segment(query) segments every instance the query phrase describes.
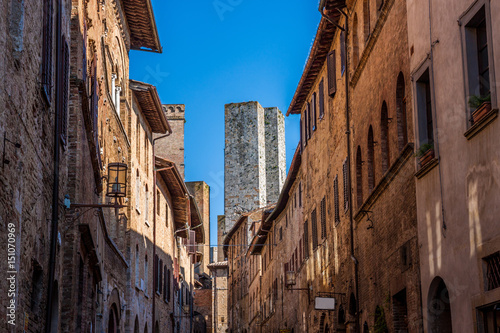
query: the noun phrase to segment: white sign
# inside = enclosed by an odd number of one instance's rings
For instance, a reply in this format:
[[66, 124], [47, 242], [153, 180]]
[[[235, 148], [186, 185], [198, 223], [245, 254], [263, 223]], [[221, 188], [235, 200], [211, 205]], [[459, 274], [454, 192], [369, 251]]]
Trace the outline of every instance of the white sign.
[[335, 310], [336, 299], [335, 298], [321, 297], [316, 297], [315, 300], [315, 309], [318, 310]]

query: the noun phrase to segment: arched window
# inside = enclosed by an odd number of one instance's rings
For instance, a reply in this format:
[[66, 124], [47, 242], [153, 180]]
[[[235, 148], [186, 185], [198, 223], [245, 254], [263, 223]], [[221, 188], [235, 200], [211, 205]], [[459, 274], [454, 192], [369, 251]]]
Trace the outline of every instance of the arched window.
[[436, 277], [431, 284], [429, 289], [427, 310], [428, 312], [428, 332], [452, 333], [451, 307], [449, 293], [444, 281], [440, 277]]
[[363, 333], [369, 333], [369, 327], [366, 321], [365, 321], [363, 325]]
[[368, 39], [370, 35], [370, 5], [369, 0], [363, 0], [363, 19], [364, 31], [364, 35], [365, 41], [368, 40]]
[[59, 292], [58, 294], [59, 289], [57, 280], [56, 282], [55, 280], [52, 295], [52, 301], [50, 305], [51, 320], [50, 325], [50, 333], [56, 333], [58, 332], [59, 322]]
[[136, 316], [134, 326], [134, 333], [139, 333], [139, 325], [138, 316]]
[[144, 329], [144, 333], [148, 333], [148, 329], [147, 324], [146, 322]]
[[353, 23], [353, 29], [352, 27], [353, 32], [352, 37], [353, 35], [353, 67], [356, 68], [358, 64], [359, 60], [359, 46], [358, 27], [358, 20], [357, 13], [354, 14]]
[[351, 316], [355, 316], [357, 311], [356, 309], [357, 309], [356, 299], [353, 292], [352, 294], [351, 292], [349, 302], [349, 315]]
[[400, 152], [404, 148], [408, 141], [407, 126], [406, 105], [405, 84], [404, 75], [400, 72], [397, 80], [396, 97], [396, 110], [397, 116], [398, 138], [398, 147]]
[[381, 132], [381, 139], [380, 137], [381, 145], [381, 149], [382, 169], [383, 173], [387, 172], [390, 164], [389, 138], [389, 130], [388, 123], [389, 121], [387, 105], [385, 100], [382, 105], [381, 114], [381, 126], [380, 124]]
[[117, 305], [113, 304], [109, 311], [108, 328], [107, 332], [110, 333], [116, 333], [118, 330], [118, 321], [116, 309], [116, 306]]
[[374, 145], [375, 145], [372, 126], [370, 126], [368, 136], [368, 154], [367, 158], [368, 166], [368, 180], [369, 192], [370, 192], [374, 189], [375, 185], [375, 168]]
[[387, 323], [385, 317], [384, 310], [379, 306], [377, 306], [375, 311], [374, 322], [374, 328], [375, 332], [386, 333], [390, 332], [388, 330]]
[[362, 167], [363, 163], [362, 159], [361, 148], [359, 145], [357, 149], [356, 160], [356, 175], [357, 195], [357, 203], [359, 208], [362, 205], [363, 201], [363, 192], [362, 171]]

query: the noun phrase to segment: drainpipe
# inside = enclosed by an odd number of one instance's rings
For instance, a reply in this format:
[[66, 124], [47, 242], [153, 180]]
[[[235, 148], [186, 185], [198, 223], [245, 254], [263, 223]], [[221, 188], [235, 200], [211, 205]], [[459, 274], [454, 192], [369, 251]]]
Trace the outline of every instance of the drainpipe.
[[[62, 92], [61, 92], [57, 78], [60, 71], [57, 71], [55, 76], [56, 80], [56, 91], [55, 98], [56, 100], [54, 104], [56, 109], [54, 124], [55, 129], [54, 134], [54, 156], [53, 177], [52, 210], [52, 224], [50, 244], [49, 270], [48, 279], [47, 302], [46, 307], [45, 332], [49, 333], [51, 328], [53, 294], [54, 290], [54, 282], [56, 261], [56, 257], [58, 233], [59, 197], [59, 179], [60, 167], [59, 163], [60, 155], [60, 147], [59, 116], [61, 112], [60, 107], [57, 102]], [[61, 36], [56, 36], [56, 63], [61, 63]], [[56, 32], [61, 32], [61, 5], [60, 1], [57, 1], [57, 25]]]
[[155, 312], [155, 307], [156, 285], [158, 282], [156, 281], [159, 269], [159, 262], [160, 261], [156, 262], [156, 222], [157, 208], [156, 206], [157, 202], [156, 193], [157, 171], [161, 170], [156, 170], [155, 155], [155, 145], [157, 140], [165, 138], [172, 134], [171, 131], [166, 134], [153, 139], [152, 147], [153, 159], [152, 158], [153, 164], [153, 199], [153, 262], [154, 260], [153, 266], [156, 267], [156, 271], [154, 270], [153, 284], [154, 284], [153, 288], [152, 297], [152, 321], [153, 331], [156, 327]]
[[348, 35], [349, 29], [348, 20], [349, 18], [347, 13], [340, 9], [336, 8], [345, 18], [345, 27], [341, 27], [326, 15], [323, 10], [324, 10], [326, 4], [326, 0], [321, 0], [319, 10], [322, 16], [323, 17], [339, 29], [344, 32], [344, 42], [345, 64], [345, 88], [346, 102], [345, 106], [346, 128], [347, 151], [348, 187], [348, 196], [350, 205], [349, 208], [350, 232], [350, 250], [351, 258], [354, 264], [355, 274], [356, 313], [356, 331], [359, 331], [360, 324], [359, 321], [359, 272], [358, 261], [355, 256], [354, 237], [354, 223], [352, 205], [352, 191], [351, 160], [352, 156], [351, 147], [351, 137], [350, 124], [349, 103], [350, 99], [349, 90], [349, 70], [348, 66], [349, 62], [348, 51]]

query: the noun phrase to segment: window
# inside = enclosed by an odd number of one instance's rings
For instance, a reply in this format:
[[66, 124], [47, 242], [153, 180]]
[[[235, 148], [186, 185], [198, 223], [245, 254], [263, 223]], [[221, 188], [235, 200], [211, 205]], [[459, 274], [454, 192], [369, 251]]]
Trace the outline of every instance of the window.
[[320, 82], [319, 87], [319, 115], [320, 119], [323, 119], [325, 110], [324, 109], [324, 80], [323, 78]]
[[362, 158], [361, 148], [359, 145], [357, 149], [356, 160], [356, 172], [357, 198], [357, 202], [358, 208], [362, 206], [363, 202], [363, 188], [362, 171], [362, 167], [363, 163]]
[[300, 182], [299, 185], [299, 207], [302, 207], [302, 187]]
[[358, 20], [357, 13], [354, 14], [353, 23], [352, 33], [353, 39], [353, 67], [356, 68], [359, 62], [359, 47], [358, 26]]
[[417, 81], [416, 86], [416, 98], [418, 119], [418, 123], [419, 145], [428, 144], [432, 144], [434, 141], [433, 128], [432, 105], [431, 93], [430, 76], [429, 69], [427, 68]]
[[135, 197], [136, 205], [136, 210], [139, 210], [140, 198], [140, 180], [139, 171], [137, 168], [136, 173], [136, 199]]
[[303, 132], [304, 130], [304, 119], [301, 115], [300, 122], [300, 137], [301, 153], [305, 145], [304, 140], [305, 136]]
[[280, 227], [279, 232], [279, 239], [281, 242], [283, 234], [282, 233], [282, 227]]
[[167, 301], [170, 301], [171, 297], [171, 272], [168, 268], [167, 270], [166, 285], [165, 287], [166, 289], [165, 297]]
[[70, 72], [69, 63], [69, 47], [65, 37], [61, 35], [61, 44], [62, 46], [60, 50], [58, 50], [58, 58], [61, 60], [58, 62], [57, 73], [57, 103], [59, 122], [59, 133], [62, 141], [65, 145], [67, 142], [67, 129], [68, 113], [69, 91], [69, 78]]
[[399, 73], [397, 81], [396, 98], [397, 125], [398, 131], [398, 145], [399, 151], [403, 150], [408, 141], [407, 126], [406, 106], [405, 83], [404, 77], [403, 73]]
[[145, 212], [145, 218], [146, 224], [148, 224], [149, 216], [149, 196], [148, 187], [146, 183], [145, 190], [145, 208], [144, 206]]
[[43, 7], [43, 37], [42, 50], [42, 71], [41, 69], [42, 79], [41, 81], [42, 85], [42, 91], [46, 99], [49, 104], [51, 103], [52, 91], [52, 54], [53, 32], [53, 0], [44, 0]]
[[388, 124], [389, 122], [387, 105], [385, 101], [382, 103], [381, 116], [381, 149], [382, 169], [383, 173], [387, 172], [389, 168], [389, 137], [388, 139], [389, 128]]
[[316, 102], [316, 92], [314, 92], [312, 96], [311, 105], [312, 112], [311, 110], [312, 118], [312, 130], [315, 131], [317, 127], [317, 121]]
[[145, 258], [144, 269], [144, 293], [147, 294], [148, 292], [148, 258], [146, 254]]
[[161, 213], [161, 208], [160, 204], [161, 202], [160, 191], [158, 190], [156, 191], [157, 199], [157, 215], [160, 215]]
[[321, 228], [321, 237], [322, 239], [326, 238], [326, 201], [325, 197], [323, 197], [320, 207]]
[[346, 68], [346, 64], [345, 43], [345, 32], [343, 31], [341, 31], [340, 36], [341, 58], [341, 73], [343, 77]]
[[343, 163], [343, 185], [344, 205], [344, 210], [346, 213], [349, 208], [349, 199], [350, 201], [349, 195], [350, 191], [349, 191], [348, 176], [349, 169], [348, 168], [348, 162], [347, 158], [346, 158]]
[[311, 105], [311, 102], [308, 102], [307, 105], [308, 124], [309, 125], [308, 132], [307, 140], [311, 138], [313, 133], [312, 133], [315, 128], [314, 125], [314, 121], [312, 112], [313, 112]]
[[336, 82], [336, 51], [334, 50], [330, 52], [329, 53], [327, 57], [327, 61], [328, 83], [328, 93], [331, 98], [335, 95], [337, 87]]
[[339, 205], [339, 195], [338, 180], [338, 176], [336, 176], [334, 180], [334, 204], [335, 218], [335, 222], [337, 225], [340, 221], [340, 215], [339, 210], [340, 212]]
[[168, 203], [165, 206], [165, 220], [166, 226], [168, 229], [169, 224], [170, 214]]
[[136, 249], [135, 266], [135, 277], [136, 287], [140, 287], [140, 271], [139, 266], [140, 260], [139, 249], [138, 245], [136, 245]]
[[369, 1], [371, 0], [363, 0], [363, 18], [364, 32], [365, 42], [370, 36], [370, 5]]
[[367, 151], [368, 155], [367, 157], [368, 165], [368, 182], [369, 192], [373, 191], [373, 190], [375, 186], [375, 177], [374, 146], [375, 144], [373, 134], [373, 130], [372, 126], [370, 126], [368, 136], [368, 147]]
[[497, 252], [483, 259], [486, 265], [487, 290], [492, 290], [500, 287], [500, 252]]
[[312, 231], [311, 229], [312, 235], [312, 240], [313, 250], [315, 250], [318, 246], [318, 239], [317, 220], [317, 216], [316, 209], [314, 209], [311, 214], [311, 223]]
[[[477, 1], [475, 5], [461, 18], [459, 22], [463, 28], [462, 35], [464, 38], [464, 66], [466, 69], [466, 77], [467, 96], [469, 104], [469, 117], [484, 102], [490, 101], [496, 97], [495, 93], [492, 94], [491, 90], [495, 89], [495, 85], [491, 83], [490, 74], [490, 69], [493, 69], [493, 58], [491, 43], [490, 5], [489, 1]], [[478, 105], [472, 104], [473, 100], [478, 100]], [[476, 121], [478, 120], [475, 115]]]
[[308, 222], [307, 219], [304, 223], [304, 232], [303, 236], [304, 250], [304, 259], [307, 259], [309, 256], [309, 233], [308, 226]]

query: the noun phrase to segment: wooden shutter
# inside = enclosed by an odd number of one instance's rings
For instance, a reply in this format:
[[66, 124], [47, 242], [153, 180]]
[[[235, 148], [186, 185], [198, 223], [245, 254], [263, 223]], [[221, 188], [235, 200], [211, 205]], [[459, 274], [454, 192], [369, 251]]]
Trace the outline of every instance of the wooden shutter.
[[90, 106], [91, 104], [90, 112], [91, 112], [93, 136], [96, 148], [95, 154], [97, 158], [99, 164], [99, 168], [102, 169], [102, 164], [99, 144], [98, 137], [98, 104], [99, 98], [98, 91], [99, 93], [97, 74], [97, 56], [98, 55], [94, 54], [91, 64], [91, 98], [90, 96], [91, 101]]
[[346, 212], [349, 208], [349, 194], [348, 185], [349, 187], [348, 180], [348, 172], [349, 172], [347, 164], [347, 157], [344, 161], [343, 166], [343, 185], [344, 205], [344, 209]]
[[320, 82], [319, 87], [319, 117], [321, 120], [324, 116], [324, 80], [323, 78]]
[[312, 96], [311, 104], [312, 112], [312, 120], [313, 118], [312, 125], [312, 130], [315, 131], [317, 127], [317, 118], [316, 105], [317, 95], [315, 91]]
[[300, 143], [301, 153], [304, 147], [304, 138], [303, 131], [304, 127], [303, 122], [303, 117], [301, 117], [300, 122]]
[[328, 54], [327, 59], [327, 64], [328, 86], [328, 94], [332, 97], [335, 95], [337, 87], [336, 84], [336, 51], [334, 50]]
[[345, 44], [345, 32], [342, 31], [340, 34], [341, 54], [341, 73], [343, 76], [346, 68], [346, 63]]
[[190, 254], [194, 254], [196, 253], [195, 238], [195, 231], [191, 230], [189, 230], [189, 235], [188, 252]]
[[311, 225], [312, 229], [311, 230], [312, 234], [312, 238], [313, 250], [315, 250], [318, 246], [318, 239], [317, 220], [317, 214], [316, 209], [314, 209], [311, 214]]
[[336, 224], [340, 222], [339, 207], [339, 195], [338, 180], [338, 176], [336, 176], [334, 182], [334, 202], [335, 218], [335, 222]]
[[306, 260], [309, 256], [309, 232], [308, 227], [308, 223], [307, 219], [304, 223], [304, 236], [303, 234], [304, 239], [303, 244], [304, 242], [304, 254]]
[[311, 113], [311, 104], [309, 101], [307, 104], [308, 126], [308, 135], [307, 137], [309, 140], [312, 136], [313, 126], [313, 121]]
[[326, 238], [326, 200], [324, 196], [321, 202], [320, 209], [321, 227], [321, 235], [322, 239]]
[[57, 66], [58, 70], [57, 77], [58, 80], [57, 85], [57, 104], [59, 120], [59, 131], [60, 137], [64, 144], [68, 143], [67, 142], [67, 130], [69, 95], [69, 73], [70, 69], [69, 64], [69, 47], [67, 42], [64, 36], [61, 36], [61, 40], [60, 61]]
[[43, 15], [42, 58], [42, 83], [42, 91], [48, 103], [50, 104], [52, 95], [52, 56], [53, 34], [53, 0], [44, 0], [43, 7]]

